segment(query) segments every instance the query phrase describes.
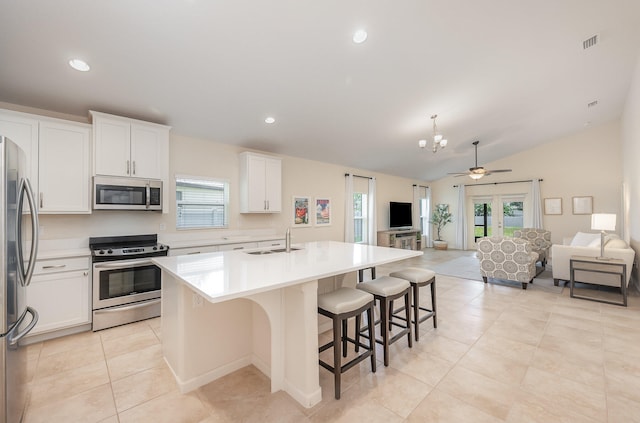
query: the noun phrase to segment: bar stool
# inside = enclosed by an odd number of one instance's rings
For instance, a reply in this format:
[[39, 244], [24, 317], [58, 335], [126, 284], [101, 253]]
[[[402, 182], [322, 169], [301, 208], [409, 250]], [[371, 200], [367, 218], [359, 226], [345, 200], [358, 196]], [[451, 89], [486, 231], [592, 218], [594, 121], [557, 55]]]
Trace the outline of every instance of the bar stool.
[[[375, 339], [377, 342], [383, 345], [384, 355], [384, 365], [389, 366], [389, 345], [400, 339], [403, 335], [408, 335], [408, 344], [411, 349], [412, 345], [412, 340], [409, 307], [410, 303], [411, 287], [409, 282], [405, 280], [389, 276], [383, 276], [372, 281], [362, 282], [357, 284], [357, 289], [365, 291], [373, 295], [375, 299], [380, 302], [380, 323], [382, 340]], [[405, 325], [398, 324], [390, 321], [393, 300], [398, 299], [404, 297], [406, 312], [406, 316]], [[392, 324], [403, 329], [391, 338], [389, 336], [389, 332]], [[367, 337], [363, 333], [362, 337]]]
[[[368, 357], [371, 357], [371, 366], [372, 372], [376, 373], [375, 342], [373, 318], [374, 302], [373, 295], [351, 288], [340, 288], [334, 291], [318, 295], [318, 313], [333, 319], [333, 340], [319, 347], [319, 353], [333, 347], [334, 351], [333, 366], [319, 359], [319, 364], [334, 374], [334, 384], [335, 398], [340, 400], [341, 386], [341, 374]], [[360, 343], [360, 322], [361, 314], [367, 310], [369, 335], [369, 346]], [[365, 351], [341, 366], [341, 349], [343, 357], [347, 357], [347, 342], [354, 344], [357, 353], [362, 346]], [[350, 317], [356, 317], [355, 339], [349, 338], [347, 332], [347, 322]]]
[[[431, 270], [413, 267], [409, 267], [402, 270], [390, 273], [390, 276], [406, 280], [411, 284], [413, 292], [413, 307], [414, 319], [413, 317], [415, 340], [419, 341], [419, 323], [423, 322], [429, 318], [433, 317], [433, 322], [434, 328], [437, 328], [436, 297], [436, 289], [435, 272]], [[419, 288], [426, 286], [431, 285], [431, 292], [432, 310], [420, 306], [419, 301]], [[393, 311], [393, 317], [404, 320], [402, 316], [394, 316], [404, 309], [399, 308]], [[420, 310], [424, 311], [427, 313], [420, 317]]]
[[358, 272], [358, 282], [363, 282], [364, 280], [364, 271], [366, 270], [370, 270], [371, 274], [371, 280], [376, 279], [376, 268], [374, 267], [368, 267], [370, 268], [359, 269]]

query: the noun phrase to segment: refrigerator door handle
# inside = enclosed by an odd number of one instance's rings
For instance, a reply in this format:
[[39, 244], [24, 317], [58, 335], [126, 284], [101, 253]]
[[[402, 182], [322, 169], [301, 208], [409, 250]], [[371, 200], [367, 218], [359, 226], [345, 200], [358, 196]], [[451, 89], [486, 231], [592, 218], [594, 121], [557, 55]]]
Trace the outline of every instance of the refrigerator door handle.
[[39, 316], [36, 310], [30, 307], [27, 307], [26, 311], [19, 323], [15, 325], [15, 331], [19, 327], [21, 322], [24, 318], [27, 313], [31, 314], [32, 318], [28, 326], [21, 332], [14, 335], [12, 330], [7, 336], [7, 341], [10, 346], [15, 346], [23, 337], [29, 333], [38, 322]]
[[[38, 229], [39, 225], [35, 199], [31, 185], [27, 178], [21, 180], [19, 192], [18, 207], [16, 243], [18, 263], [17, 262], [18, 271], [18, 275], [22, 286], [27, 286], [30, 284], [32, 275], [35, 268], [39, 237], [38, 236]], [[22, 214], [24, 198], [25, 193], [30, 207], [31, 219], [32, 238], [29, 261], [26, 271], [25, 272], [24, 265], [22, 239]]]

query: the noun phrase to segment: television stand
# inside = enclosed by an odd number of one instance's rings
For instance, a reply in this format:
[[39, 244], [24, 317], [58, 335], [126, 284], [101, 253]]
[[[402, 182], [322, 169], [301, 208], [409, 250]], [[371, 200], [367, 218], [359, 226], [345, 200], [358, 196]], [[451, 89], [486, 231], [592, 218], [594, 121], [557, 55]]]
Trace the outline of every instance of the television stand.
[[407, 230], [396, 230], [378, 231], [377, 236], [378, 246], [397, 248], [413, 250], [421, 250], [421, 240], [418, 242], [417, 236], [421, 231], [413, 229], [409, 229]]

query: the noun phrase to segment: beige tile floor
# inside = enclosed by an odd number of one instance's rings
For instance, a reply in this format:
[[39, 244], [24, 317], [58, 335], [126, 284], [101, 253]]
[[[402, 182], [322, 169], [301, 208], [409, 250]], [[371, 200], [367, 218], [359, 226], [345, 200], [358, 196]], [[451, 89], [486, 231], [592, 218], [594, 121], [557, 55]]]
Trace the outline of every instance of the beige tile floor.
[[[430, 320], [422, 324], [420, 341], [409, 350], [405, 339], [393, 345], [390, 367], [385, 368], [378, 353], [378, 372], [370, 373], [368, 360], [347, 372], [343, 378], [342, 400], [334, 400], [332, 374], [319, 368], [323, 397], [321, 403], [310, 409], [302, 408], [284, 392], [269, 393], [269, 379], [251, 365], [188, 394], [180, 394], [161, 354], [160, 318], [93, 333], [87, 332], [29, 346], [31, 389], [25, 422], [197, 422], [202, 423], [225, 422], [488, 422], [640, 422], [640, 296], [630, 296], [628, 308], [570, 298], [566, 287], [561, 294], [537, 290], [437, 276], [438, 328], [434, 330]], [[469, 252], [428, 252], [422, 257], [378, 268], [379, 275], [410, 264], [427, 267]], [[428, 290], [424, 290], [424, 302], [429, 303]]]

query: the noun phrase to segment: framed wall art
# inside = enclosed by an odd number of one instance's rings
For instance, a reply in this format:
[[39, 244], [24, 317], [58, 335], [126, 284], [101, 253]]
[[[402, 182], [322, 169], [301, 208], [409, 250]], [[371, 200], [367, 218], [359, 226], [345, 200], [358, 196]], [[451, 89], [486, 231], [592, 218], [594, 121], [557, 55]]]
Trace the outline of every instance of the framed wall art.
[[593, 210], [593, 196], [585, 196], [583, 197], [572, 197], [573, 214], [576, 215], [592, 214]]
[[293, 196], [293, 211], [292, 209], [293, 217], [293, 226], [298, 227], [311, 226], [310, 217], [310, 196]]
[[562, 215], [562, 198], [544, 198], [544, 215]]
[[327, 226], [331, 224], [331, 202], [329, 198], [324, 198], [320, 197], [315, 199], [315, 224], [318, 226]]

